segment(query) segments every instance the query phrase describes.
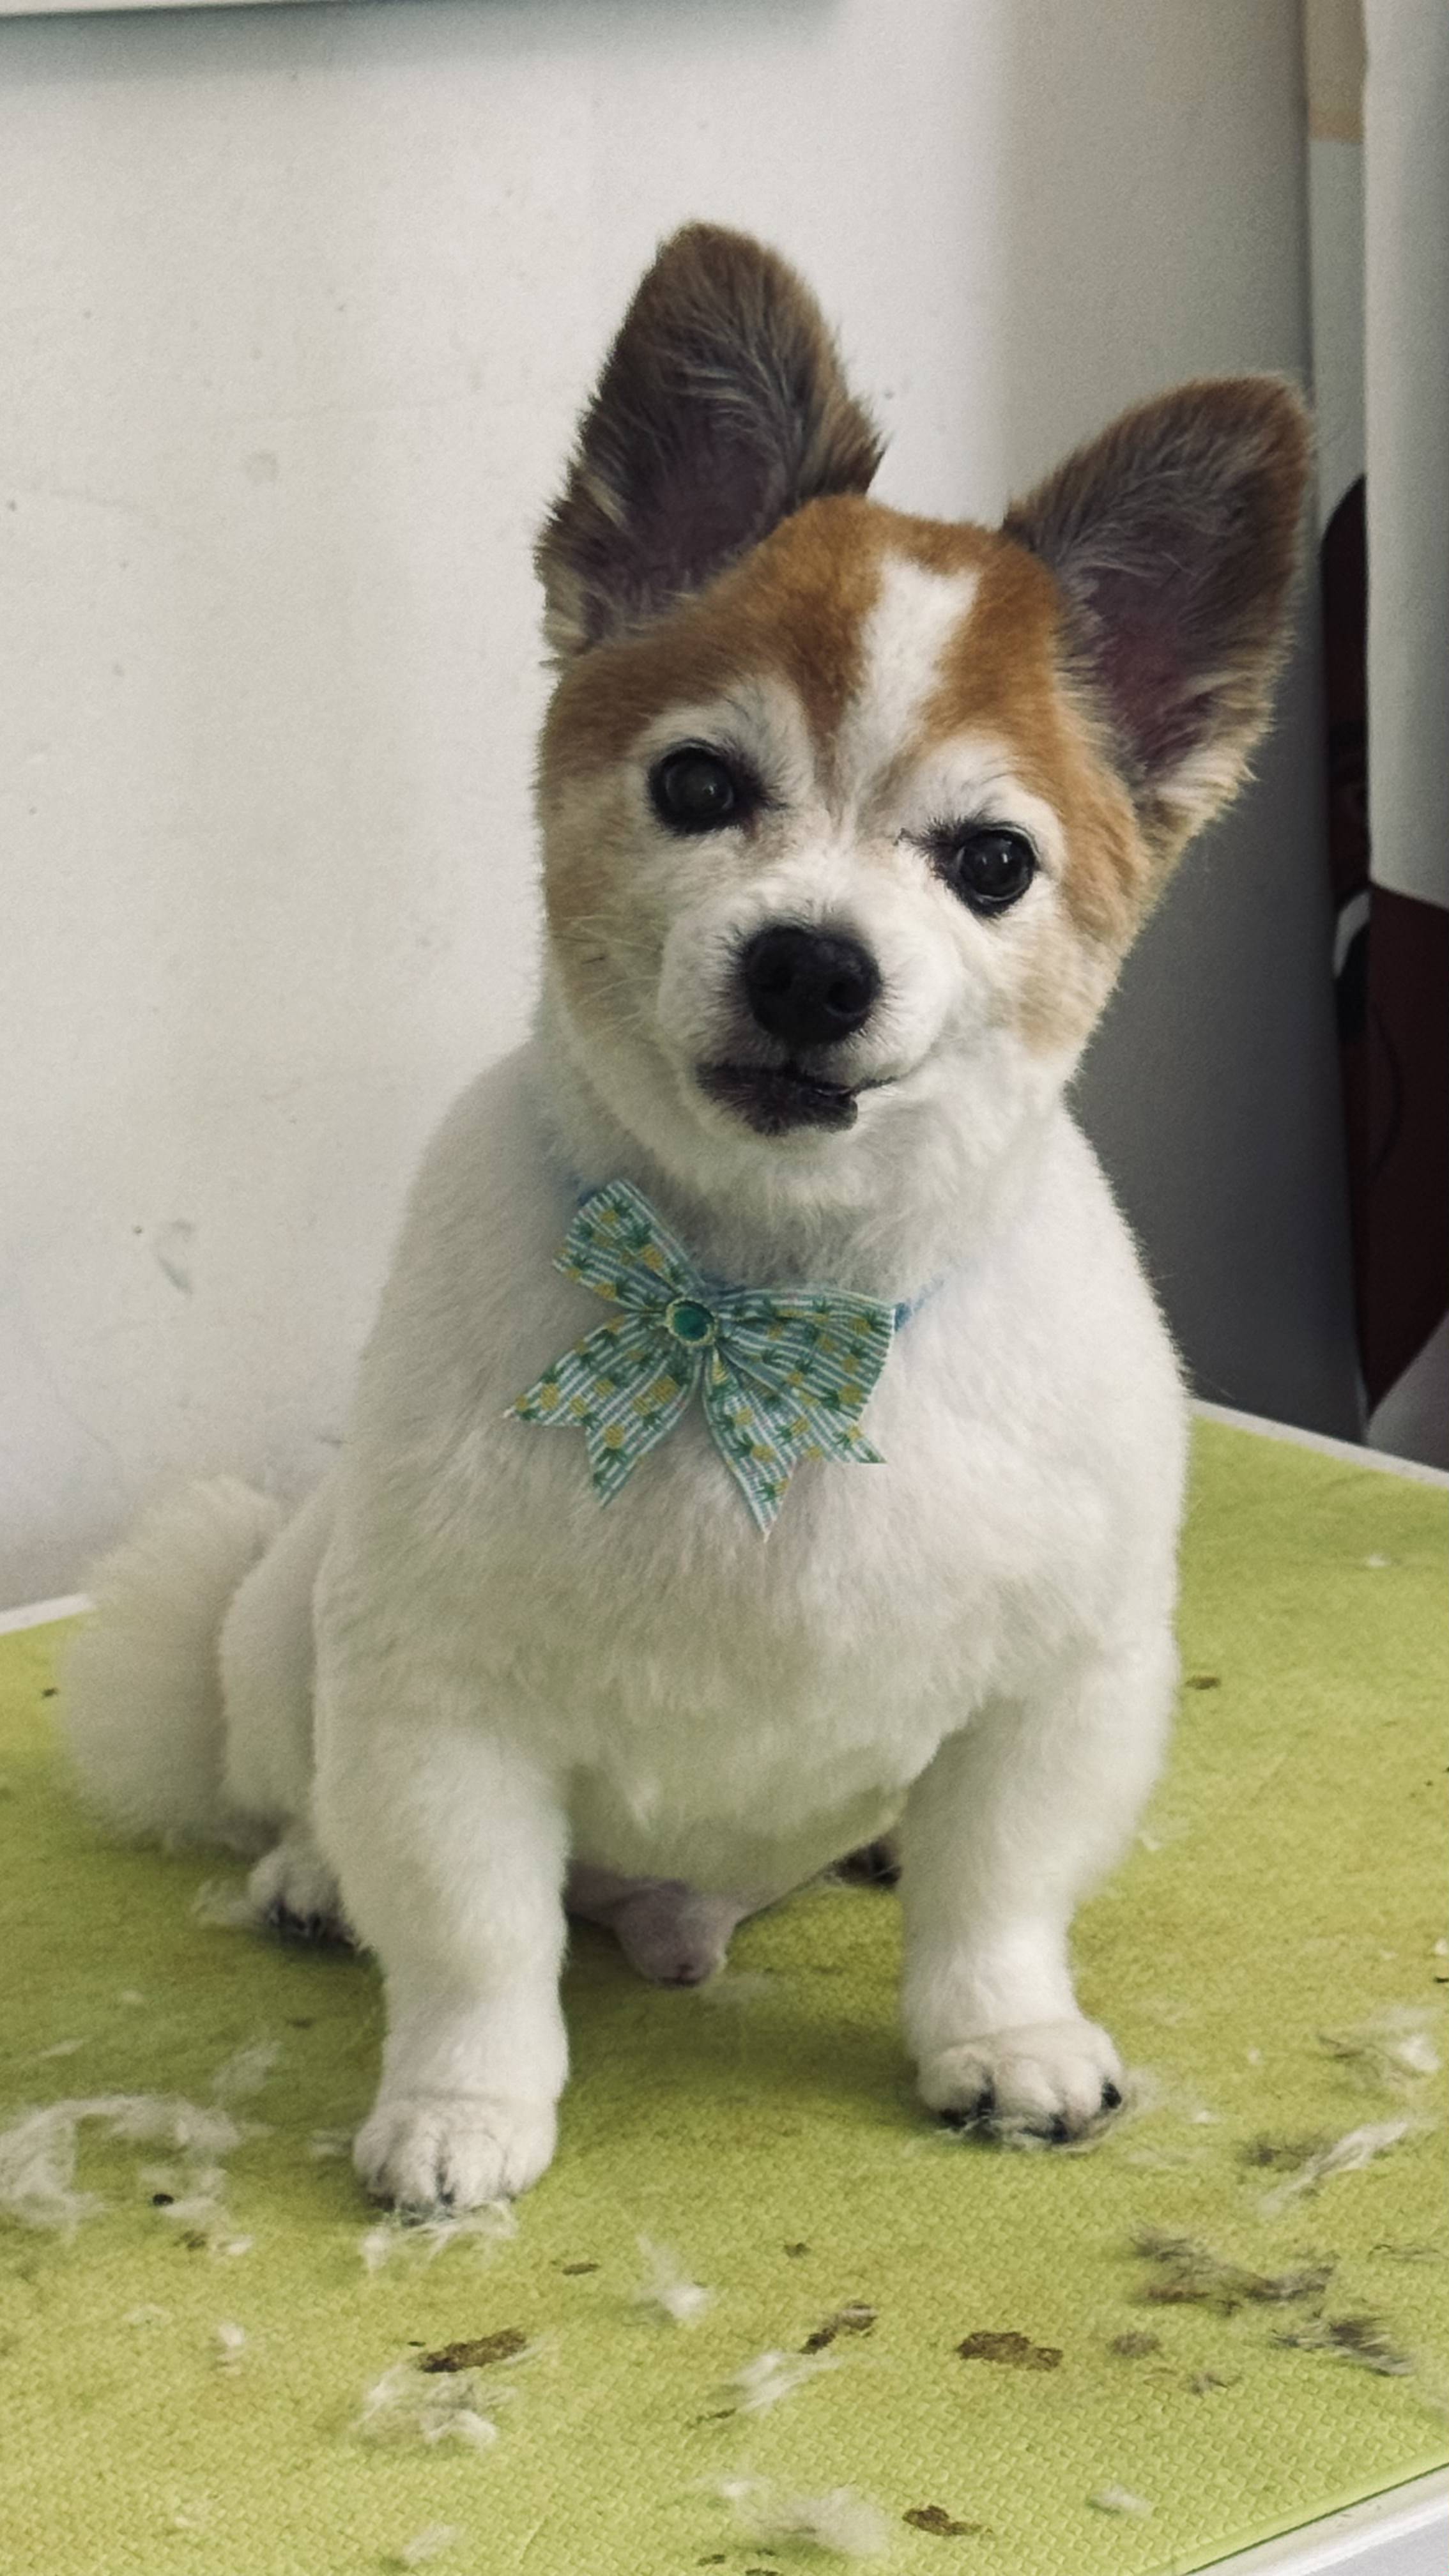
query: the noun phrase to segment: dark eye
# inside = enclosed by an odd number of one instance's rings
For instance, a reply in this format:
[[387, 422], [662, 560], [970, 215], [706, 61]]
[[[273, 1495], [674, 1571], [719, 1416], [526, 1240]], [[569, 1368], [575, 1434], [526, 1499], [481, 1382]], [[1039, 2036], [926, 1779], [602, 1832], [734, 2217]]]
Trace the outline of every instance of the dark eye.
[[689, 834], [705, 833], [742, 819], [755, 799], [742, 773], [718, 753], [701, 746], [687, 745], [665, 755], [650, 772], [649, 788], [656, 815], [672, 832]]
[[937, 867], [945, 882], [973, 911], [983, 916], [1004, 912], [1024, 895], [1036, 872], [1036, 857], [1030, 841], [1018, 831], [999, 827], [978, 827], [962, 833], [941, 837], [937, 844]]

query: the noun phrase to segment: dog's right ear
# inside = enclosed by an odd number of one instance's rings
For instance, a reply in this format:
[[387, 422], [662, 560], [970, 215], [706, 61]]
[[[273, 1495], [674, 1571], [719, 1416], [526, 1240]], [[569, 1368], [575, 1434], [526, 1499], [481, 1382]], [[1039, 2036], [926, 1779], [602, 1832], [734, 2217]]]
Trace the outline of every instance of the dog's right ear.
[[663, 612], [700, 587], [813, 497], [868, 488], [883, 446], [870, 418], [848, 390], [835, 346], [814, 298], [784, 260], [745, 235], [696, 223], [667, 241], [637, 290], [584, 418], [565, 488], [540, 536], [534, 560], [545, 590], [547, 641], [560, 660]]

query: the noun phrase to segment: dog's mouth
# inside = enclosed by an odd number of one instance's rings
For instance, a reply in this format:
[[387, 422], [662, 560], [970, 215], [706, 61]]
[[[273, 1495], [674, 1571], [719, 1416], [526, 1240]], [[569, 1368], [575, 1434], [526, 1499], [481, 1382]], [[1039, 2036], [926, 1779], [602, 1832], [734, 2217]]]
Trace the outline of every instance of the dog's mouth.
[[860, 1086], [835, 1082], [790, 1063], [776, 1067], [725, 1063], [699, 1067], [698, 1080], [707, 1095], [732, 1111], [761, 1136], [776, 1136], [804, 1126], [844, 1131], [855, 1124]]

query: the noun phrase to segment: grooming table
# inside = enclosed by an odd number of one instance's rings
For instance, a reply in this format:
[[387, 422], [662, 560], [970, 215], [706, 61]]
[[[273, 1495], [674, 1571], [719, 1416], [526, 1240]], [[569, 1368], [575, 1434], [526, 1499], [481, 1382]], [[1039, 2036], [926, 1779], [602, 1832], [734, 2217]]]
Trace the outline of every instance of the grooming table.
[[52, 1603], [0, 1623], [0, 2127], [60, 2100], [185, 2096], [240, 2134], [188, 2153], [82, 2124], [75, 2185], [96, 2203], [67, 2230], [0, 2217], [0, 2572], [21, 2576], [358, 2576], [429, 2562], [449, 2576], [742, 2576], [847, 2563], [769, 2523], [780, 2495], [847, 2498], [845, 2535], [908, 2576], [1177, 2576], [1210, 2564], [1279, 2575], [1436, 2576], [1444, 2556], [1449, 2277], [1438, 2012], [1449, 1989], [1442, 1906], [1444, 1479], [1204, 1409], [1197, 1427], [1180, 1628], [1185, 1679], [1173, 1757], [1133, 1852], [1077, 1925], [1081, 1993], [1137, 2069], [1130, 2111], [1087, 2150], [1011, 2151], [935, 2128], [915, 2104], [895, 2022], [899, 1909], [887, 1891], [823, 1883], [738, 1933], [722, 1979], [691, 1993], [644, 1988], [601, 1933], [576, 1931], [565, 1991], [575, 2059], [557, 2163], [504, 2232], [406, 2233], [366, 2209], [344, 2154], [376, 2076], [381, 2000], [365, 1960], [278, 1946], [223, 1919], [241, 1875], [222, 1858], [118, 1848], [75, 1807], [51, 1741], [52, 1664], [81, 1603]]

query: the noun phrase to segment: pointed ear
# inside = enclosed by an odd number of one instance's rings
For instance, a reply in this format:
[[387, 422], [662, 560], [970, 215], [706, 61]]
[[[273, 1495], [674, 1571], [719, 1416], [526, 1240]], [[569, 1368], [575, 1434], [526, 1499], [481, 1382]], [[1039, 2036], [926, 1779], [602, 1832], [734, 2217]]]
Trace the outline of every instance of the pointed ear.
[[535, 562], [546, 593], [546, 632], [560, 659], [663, 611], [698, 588], [814, 496], [867, 489], [882, 445], [867, 414], [849, 393], [831, 335], [812, 296], [782, 259], [744, 235], [693, 224], [668, 240], [637, 290], [582, 423], [567, 483], [538, 541]]
[[1310, 454], [1308, 418], [1295, 391], [1273, 378], [1249, 377], [1193, 383], [1131, 411], [1010, 510], [1003, 531], [1041, 558], [1056, 576], [1065, 600], [1064, 632], [1070, 660], [1107, 728], [1108, 747], [1133, 797], [1147, 839], [1169, 856], [1235, 793], [1268, 714], [1271, 686], [1286, 647], [1288, 602], [1298, 558], [1298, 528]]

